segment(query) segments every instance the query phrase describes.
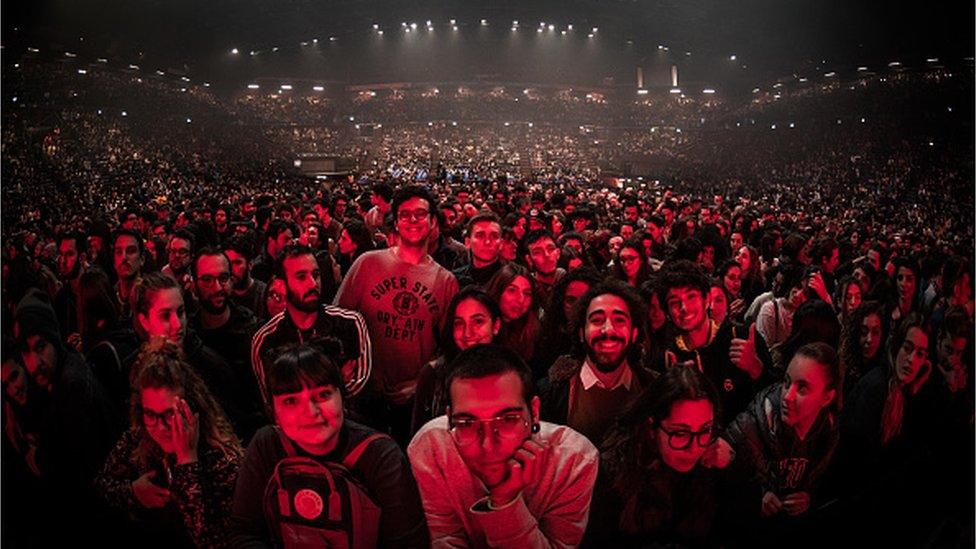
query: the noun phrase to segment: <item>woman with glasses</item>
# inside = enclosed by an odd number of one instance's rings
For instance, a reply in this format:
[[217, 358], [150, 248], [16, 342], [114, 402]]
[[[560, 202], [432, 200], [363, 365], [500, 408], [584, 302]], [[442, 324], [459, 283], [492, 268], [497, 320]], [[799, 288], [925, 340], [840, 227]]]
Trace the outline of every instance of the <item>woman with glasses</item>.
[[179, 547], [195, 545], [199, 547], [222, 547], [227, 545], [227, 519], [242, 451], [240, 444], [226, 416], [194, 369], [183, 360], [182, 353], [175, 344], [158, 339], [143, 347], [133, 371], [130, 426], [110, 454], [95, 482], [97, 488], [111, 506], [126, 513], [132, 524], [132, 543]]
[[625, 282], [634, 288], [638, 288], [650, 277], [651, 269], [646, 257], [643, 245], [639, 239], [631, 238], [621, 244], [615, 255], [612, 267], [612, 276]]
[[595, 547], [611, 547], [658, 544], [698, 544], [710, 540], [716, 507], [713, 474], [703, 467], [718, 428], [719, 398], [714, 386], [695, 368], [673, 367], [653, 381], [621, 417], [605, 439], [602, 450], [600, 471], [595, 492], [586, 544]]
[[[359, 456], [346, 468], [380, 510], [378, 538], [380, 547], [426, 547], [429, 543], [423, 511], [416, 485], [405, 456], [393, 440], [346, 418], [343, 376], [330, 356], [336, 343], [329, 340], [287, 348], [278, 355], [271, 368], [266, 371], [268, 400], [272, 405], [275, 424], [259, 429], [246, 450], [233, 499], [230, 542], [234, 547], [251, 546], [281, 546], [284, 533], [298, 521], [313, 529], [322, 530], [330, 527], [326, 519], [342, 511], [332, 504], [341, 500], [314, 483], [300, 486], [282, 482], [281, 487], [292, 493], [296, 516], [285, 518], [279, 507], [280, 492], [268, 493], [269, 478], [279, 478], [277, 465], [285, 457], [302, 457], [322, 463], [344, 464], [351, 453]], [[325, 545], [324, 540], [316, 538], [309, 543]]]
[[286, 308], [286, 291], [284, 279], [274, 276], [269, 281], [265, 289], [263, 303], [264, 309], [259, 316], [259, 320], [266, 321], [283, 312]]
[[742, 541], [749, 545], [777, 540], [785, 543], [788, 538], [778, 538], [780, 534], [793, 535], [803, 527], [802, 517], [817, 506], [817, 492], [835, 452], [839, 438], [839, 423], [837, 405], [841, 388], [839, 360], [833, 348], [821, 341], [800, 346], [790, 361], [783, 380], [759, 392], [748, 408], [730, 423], [718, 446], [731, 445], [736, 456], [730, 469], [731, 484], [727, 501], [736, 529], [742, 529], [732, 535], [756, 536]]

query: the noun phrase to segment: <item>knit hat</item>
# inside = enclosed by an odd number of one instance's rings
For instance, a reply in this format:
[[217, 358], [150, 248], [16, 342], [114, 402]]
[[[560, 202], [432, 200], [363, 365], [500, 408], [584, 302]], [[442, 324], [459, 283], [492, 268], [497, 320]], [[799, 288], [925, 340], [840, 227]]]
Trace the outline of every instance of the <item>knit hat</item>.
[[56, 347], [61, 348], [61, 335], [57, 319], [49, 297], [41, 290], [35, 288], [30, 290], [18, 303], [15, 314], [15, 332], [18, 344], [24, 346], [28, 338], [35, 335], [41, 335]]

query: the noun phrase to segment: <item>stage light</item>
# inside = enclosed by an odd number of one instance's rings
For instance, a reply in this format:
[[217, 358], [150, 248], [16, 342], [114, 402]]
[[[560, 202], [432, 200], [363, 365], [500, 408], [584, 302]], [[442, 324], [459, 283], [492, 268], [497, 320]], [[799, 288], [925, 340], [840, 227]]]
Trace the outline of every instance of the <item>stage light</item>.
[[453, 31], [457, 31], [458, 29], [458, 27], [457, 26], [453, 26], [452, 29]]
[[824, 76], [828, 78], [834, 77], [836, 76], [836, 72], [830, 71], [832, 72], [825, 73]]
[[247, 87], [248, 89], [255, 90], [259, 89], [261, 87], [257, 84], [249, 84]]
[[715, 92], [715, 90], [710, 88], [707, 88], [702, 91], [703, 94], [714, 94]]
[[729, 60], [734, 61], [738, 58], [737, 57], [735, 54], [731, 54], [733, 55], [730, 55]]
[[519, 24], [518, 20], [513, 20], [513, 21], [512, 25], [514, 26], [518, 26]]
[[203, 85], [204, 87], [209, 88], [211, 84], [208, 82], [204, 82]]
[[32, 53], [38, 53], [40, 50], [36, 48], [32, 47], [28, 47], [28, 51]]
[[901, 66], [901, 63], [896, 61], [894, 61], [889, 63], [888, 62], [888, 66], [893, 68]]
[[120, 116], [127, 117], [127, 111], [122, 111]]
[[250, 53], [250, 56], [254, 56], [258, 53], [256, 51], [252, 50], [248, 53]]
[[567, 26], [567, 30], [573, 30], [573, 26], [574, 25], [570, 24]]
[[401, 22], [401, 26], [404, 28], [408, 27], [408, 26], [406, 22]]
[[504, 125], [505, 127], [509, 127], [510, 126], [510, 122], [505, 122]]
[[355, 121], [355, 117], [351, 116], [349, 117], [349, 121]]
[[377, 34], [382, 36], [384, 33], [384, 31], [383, 30], [379, 30], [378, 29]]
[[679, 88], [673, 88], [668, 92], [671, 94], [679, 94], [681, 93], [681, 89]]
[[637, 92], [638, 95], [647, 95], [649, 92], [649, 90], [645, 89], [638, 89]]
[[593, 27], [591, 31], [594, 35], [595, 34], [598, 32], [598, 27]]
[[801, 83], [804, 83], [808, 81], [808, 79], [804, 77], [802, 77], [797, 80]]
[[281, 90], [289, 91], [293, 89], [293, 86], [289, 84], [282, 84], [280, 87]]
[[426, 26], [430, 27], [431, 25], [432, 27], [432, 23], [431, 20], [427, 20], [426, 22]]
[[555, 27], [553, 24], [549, 24], [551, 25], [548, 25], [548, 30], [550, 31], [554, 31]]
[[320, 86], [316, 85], [318, 86], [313, 86], [313, 91], [320, 92], [324, 91], [324, 87], [322, 86]]
[[230, 53], [234, 55], [240, 54], [238, 48], [233, 48]]
[[542, 33], [543, 31], [543, 27], [542, 29], [541, 27], [537, 29], [537, 33]]
[[416, 30], [417, 28], [417, 23], [414, 22], [410, 24], [410, 28], [413, 30]]
[[483, 26], [487, 26], [488, 23], [486, 19], [481, 19], [481, 25]]
[[188, 117], [187, 119], [186, 117], [186, 123], [188, 124], [192, 122], [192, 119]]
[[753, 94], [759, 93], [760, 92], [760, 88], [754, 88], [752, 91]]
[[83, 69], [78, 69], [78, 74], [83, 75], [87, 74], [87, 70]]
[[129, 67], [130, 69], [135, 70], [139, 70], [139, 66], [134, 64], [130, 64]]
[[935, 63], [939, 62], [939, 59], [937, 58], [929, 58], [925, 60], [930, 63]]
[[772, 130], [775, 130], [776, 128], [776, 124], [772, 124], [771, 127]]
[[528, 127], [532, 128], [533, 127], [533, 123], [531, 122], [529, 122], [528, 125]]
[[451, 19], [450, 22], [451, 26], [456, 25], [456, 21], [455, 19]]
[[65, 52], [65, 56], [70, 58], [74, 58], [78, 56], [77, 55], [73, 53], [69, 52]]
[[313, 44], [317, 44], [319, 39], [315, 38], [312, 40]]
[[180, 88], [180, 92], [182, 93], [186, 93], [187, 89], [188, 88]]
[[360, 129], [360, 124], [355, 124], [355, 127], [357, 130]]
[[512, 32], [516, 32], [517, 31], [517, 27], [516, 26], [512, 26], [511, 29]]
[[377, 24], [373, 24], [372, 27], [375, 30], [379, 30], [379, 25]]
[[588, 36], [588, 38], [592, 38], [595, 36], [591, 33], [589, 33]]
[[334, 36], [332, 36], [329, 38], [330, 42], [334, 42], [338, 39]]
[[276, 46], [274, 47], [272, 47], [272, 52], [277, 52], [279, 48]]
[[568, 33], [566, 32], [568, 31], [565, 30], [561, 31], [561, 33], [562, 35], [566, 35]]
[[432, 127], [433, 126], [433, 122], [428, 122], [428, 127]]

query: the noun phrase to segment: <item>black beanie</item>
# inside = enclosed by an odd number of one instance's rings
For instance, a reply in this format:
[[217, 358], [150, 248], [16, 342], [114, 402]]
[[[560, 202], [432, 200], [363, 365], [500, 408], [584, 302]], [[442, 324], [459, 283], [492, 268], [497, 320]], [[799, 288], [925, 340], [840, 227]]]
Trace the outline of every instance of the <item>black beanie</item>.
[[41, 335], [57, 348], [61, 348], [61, 337], [57, 319], [49, 297], [41, 290], [35, 288], [30, 290], [19, 302], [16, 309], [15, 316], [17, 344], [24, 346], [28, 337], [36, 335]]

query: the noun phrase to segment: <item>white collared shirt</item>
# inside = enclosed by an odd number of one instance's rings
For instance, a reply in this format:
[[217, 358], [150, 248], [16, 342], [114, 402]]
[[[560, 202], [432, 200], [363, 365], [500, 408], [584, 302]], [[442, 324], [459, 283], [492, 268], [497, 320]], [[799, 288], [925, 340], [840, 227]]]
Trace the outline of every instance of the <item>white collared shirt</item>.
[[622, 385], [628, 392], [631, 388], [633, 380], [633, 373], [630, 367], [624, 366], [624, 372], [613, 387], [606, 387], [602, 380], [598, 378], [589, 360], [584, 360], [579, 374], [583, 389], [588, 390], [595, 386], [608, 390], [614, 390]]

